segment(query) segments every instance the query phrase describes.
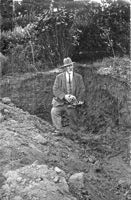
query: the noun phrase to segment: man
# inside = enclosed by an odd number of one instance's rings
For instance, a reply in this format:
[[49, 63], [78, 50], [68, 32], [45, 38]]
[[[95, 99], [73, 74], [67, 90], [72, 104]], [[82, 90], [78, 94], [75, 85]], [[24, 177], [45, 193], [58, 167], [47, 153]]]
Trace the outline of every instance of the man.
[[53, 106], [51, 111], [51, 115], [53, 124], [59, 132], [62, 128], [62, 122], [61, 124], [62, 118], [61, 113], [64, 111], [66, 111], [68, 115], [69, 119], [70, 127], [71, 129], [76, 130], [78, 129], [77, 116], [76, 110], [74, 105], [73, 104], [83, 104], [84, 93], [85, 89], [82, 77], [80, 74], [74, 72], [74, 67], [71, 58], [68, 57], [63, 60], [64, 65], [62, 67], [64, 70], [65, 68], [64, 72], [57, 75], [54, 83], [53, 90], [54, 97], [52, 101], [52, 104]]

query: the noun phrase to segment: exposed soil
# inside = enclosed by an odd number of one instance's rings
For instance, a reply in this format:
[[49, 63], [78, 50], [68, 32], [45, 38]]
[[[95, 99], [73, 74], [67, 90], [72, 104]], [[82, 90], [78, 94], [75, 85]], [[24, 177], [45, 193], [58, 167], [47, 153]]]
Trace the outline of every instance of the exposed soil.
[[[43, 199], [50, 200], [54, 199], [59, 200], [127, 200], [131, 199], [131, 169], [129, 163], [129, 147], [128, 149], [130, 134], [130, 129], [125, 127], [110, 125], [101, 128], [101, 131], [97, 132], [97, 134], [90, 132], [87, 129], [82, 131], [76, 132], [71, 131], [68, 126], [65, 129], [65, 133], [58, 136], [54, 135], [54, 128], [47, 122], [16, 107], [10, 102], [1, 102], [0, 105], [1, 114], [0, 119], [0, 193], [0, 199], [5, 200], [9, 199], [12, 200], [28, 200], [32, 199], [45, 200]], [[68, 183], [71, 175], [82, 171], [84, 174], [83, 180], [84, 184], [82, 187], [75, 186]], [[59, 176], [56, 176], [55, 167], [61, 169], [64, 174], [64, 179]], [[51, 176], [55, 177], [52, 182]]]

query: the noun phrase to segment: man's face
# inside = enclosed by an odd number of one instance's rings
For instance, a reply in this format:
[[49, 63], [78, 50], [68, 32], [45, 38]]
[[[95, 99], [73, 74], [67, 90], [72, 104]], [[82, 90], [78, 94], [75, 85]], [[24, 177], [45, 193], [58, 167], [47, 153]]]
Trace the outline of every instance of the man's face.
[[73, 72], [73, 65], [72, 64], [68, 66], [67, 65], [66, 70], [68, 73]]

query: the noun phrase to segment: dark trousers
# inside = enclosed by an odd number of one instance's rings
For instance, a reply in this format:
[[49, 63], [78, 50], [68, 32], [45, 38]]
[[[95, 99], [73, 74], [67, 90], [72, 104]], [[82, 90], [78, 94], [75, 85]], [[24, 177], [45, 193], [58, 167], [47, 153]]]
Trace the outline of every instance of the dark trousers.
[[67, 114], [68, 115], [70, 128], [77, 130], [78, 126], [78, 121], [76, 109], [74, 107], [70, 107], [67, 105], [62, 105], [60, 106], [52, 107], [51, 111], [51, 115], [53, 124], [57, 129], [61, 129], [62, 127], [62, 113], [64, 110]]

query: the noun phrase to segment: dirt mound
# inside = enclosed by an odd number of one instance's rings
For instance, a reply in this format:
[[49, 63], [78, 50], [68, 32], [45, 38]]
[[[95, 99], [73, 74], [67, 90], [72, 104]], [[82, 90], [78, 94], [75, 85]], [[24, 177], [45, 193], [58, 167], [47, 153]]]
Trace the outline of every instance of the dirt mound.
[[[13, 200], [16, 199], [44, 199], [49, 200], [53, 199], [66, 200], [70, 199], [75, 200], [70, 193], [65, 177], [58, 175], [54, 168], [49, 168], [46, 164], [50, 156], [48, 157], [54, 142], [56, 142], [52, 140], [52, 133], [53, 129], [47, 122], [39, 120], [37, 117], [29, 115], [27, 112], [23, 112], [22, 110], [15, 107], [8, 99], [4, 100], [5, 104], [0, 103], [1, 116], [0, 117], [1, 122], [0, 125], [0, 185], [0, 198], [4, 200], [8, 198]], [[54, 161], [54, 166], [58, 165]]]
[[[125, 200], [130, 198], [131, 176], [131, 170], [129, 167], [129, 158], [128, 145], [130, 130], [121, 127], [118, 131], [118, 128], [108, 127], [100, 131], [98, 136], [88, 132], [80, 132], [74, 133], [69, 129], [65, 129], [65, 134], [58, 136], [53, 136], [54, 128], [47, 122], [18, 108], [11, 102], [9, 98], [4, 98], [0, 103], [0, 199], [22, 200], [37, 199], [41, 200], [45, 199], [72, 200], [120, 200]], [[73, 180], [71, 184], [69, 183]]]

